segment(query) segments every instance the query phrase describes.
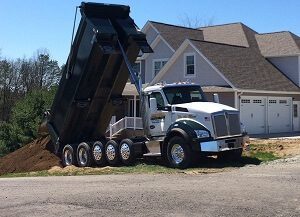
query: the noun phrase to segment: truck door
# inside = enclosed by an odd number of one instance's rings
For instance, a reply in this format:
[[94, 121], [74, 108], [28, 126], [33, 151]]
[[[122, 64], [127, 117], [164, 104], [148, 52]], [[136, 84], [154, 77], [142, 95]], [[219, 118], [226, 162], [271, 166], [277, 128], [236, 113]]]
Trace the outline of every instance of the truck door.
[[165, 136], [166, 130], [167, 130], [171, 120], [170, 117], [171, 117], [171, 113], [167, 107], [164, 99], [161, 93], [159, 92], [154, 92], [150, 94], [149, 99], [152, 98], [156, 98], [157, 104], [157, 111], [156, 113], [152, 113], [150, 112], [148, 116], [149, 120], [149, 131], [151, 135], [152, 136], [157, 137], [161, 136]]

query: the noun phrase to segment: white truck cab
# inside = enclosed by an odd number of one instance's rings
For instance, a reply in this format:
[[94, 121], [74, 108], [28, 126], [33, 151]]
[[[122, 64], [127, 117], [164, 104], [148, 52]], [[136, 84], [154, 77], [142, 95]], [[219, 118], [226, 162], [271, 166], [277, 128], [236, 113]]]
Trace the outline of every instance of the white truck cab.
[[[192, 152], [200, 152], [208, 154], [218, 154], [220, 157], [229, 156], [237, 158], [241, 156], [242, 151], [242, 147], [246, 140], [245, 133], [242, 132], [239, 114], [237, 109], [221, 104], [207, 101], [205, 96], [200, 86], [195, 84], [185, 83], [165, 84], [161, 83], [153, 86], [146, 87], [142, 93], [143, 100], [142, 107], [142, 115], [144, 123], [145, 133], [150, 141], [145, 143], [151, 154], [162, 154], [166, 156], [174, 167], [185, 167], [191, 161], [184, 162], [189, 154], [190, 156]], [[156, 147], [154, 144], [156, 140]]]

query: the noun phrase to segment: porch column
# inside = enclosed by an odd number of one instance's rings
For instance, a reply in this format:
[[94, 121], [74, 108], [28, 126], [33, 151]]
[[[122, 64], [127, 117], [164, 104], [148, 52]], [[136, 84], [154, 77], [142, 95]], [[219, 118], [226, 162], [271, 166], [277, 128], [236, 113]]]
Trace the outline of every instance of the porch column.
[[136, 95], [134, 95], [134, 131], [136, 128]]

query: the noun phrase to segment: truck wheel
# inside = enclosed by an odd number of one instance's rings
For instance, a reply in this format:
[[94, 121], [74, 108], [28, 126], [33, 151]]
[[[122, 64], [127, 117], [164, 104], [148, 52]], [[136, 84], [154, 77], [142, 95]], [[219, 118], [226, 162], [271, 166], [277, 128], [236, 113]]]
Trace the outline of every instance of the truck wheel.
[[109, 164], [114, 166], [118, 164], [120, 161], [119, 153], [118, 149], [119, 151], [119, 147], [118, 144], [113, 140], [111, 140], [107, 142], [105, 147], [105, 151], [106, 159]]
[[94, 161], [97, 166], [104, 166], [106, 164], [105, 149], [104, 145], [99, 141], [95, 141], [97, 142], [94, 142], [92, 150], [92, 156]]
[[76, 163], [75, 155], [74, 154], [74, 150], [72, 146], [68, 144], [69, 145], [65, 145], [62, 152], [62, 163], [64, 167], [67, 166], [75, 165]]
[[134, 145], [131, 139], [125, 139], [121, 141], [119, 148], [120, 158], [122, 162], [126, 165], [132, 165], [136, 159], [134, 149]]
[[81, 167], [87, 167], [91, 166], [92, 160], [91, 151], [90, 147], [87, 143], [83, 142], [79, 144], [77, 150], [77, 158], [78, 166]]
[[167, 159], [170, 167], [183, 169], [188, 167], [190, 164], [192, 160], [192, 158], [191, 160], [192, 155], [190, 147], [187, 143], [182, 137], [176, 136], [169, 140], [167, 147]]

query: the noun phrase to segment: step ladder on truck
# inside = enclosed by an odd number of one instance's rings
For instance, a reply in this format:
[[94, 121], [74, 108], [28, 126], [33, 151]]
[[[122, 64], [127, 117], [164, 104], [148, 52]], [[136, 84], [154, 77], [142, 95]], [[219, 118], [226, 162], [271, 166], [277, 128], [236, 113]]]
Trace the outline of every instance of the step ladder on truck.
[[[81, 18], [61, 80], [51, 108], [46, 114], [46, 118], [43, 124], [46, 128], [51, 137], [55, 153], [62, 157], [63, 166], [74, 165], [85, 167], [94, 164], [99, 166], [123, 164], [132, 165], [136, 158], [148, 156], [160, 156], [164, 158], [170, 167], [185, 168], [189, 166], [195, 156], [216, 154], [220, 157], [238, 159], [241, 155], [243, 145], [247, 138], [240, 126], [239, 113], [236, 109], [217, 103], [207, 102], [200, 86], [195, 84], [184, 83], [170, 84], [159, 84], [142, 89], [140, 80], [131, 67], [140, 52], [147, 53], [153, 52], [146, 39], [145, 35], [138, 29], [133, 20], [129, 15], [130, 10], [129, 6], [95, 3], [82, 3], [80, 7]], [[129, 76], [137, 88], [141, 101], [140, 106], [144, 131], [143, 135], [122, 139], [115, 138], [111, 140], [105, 135], [114, 110], [122, 103], [122, 93]]]

